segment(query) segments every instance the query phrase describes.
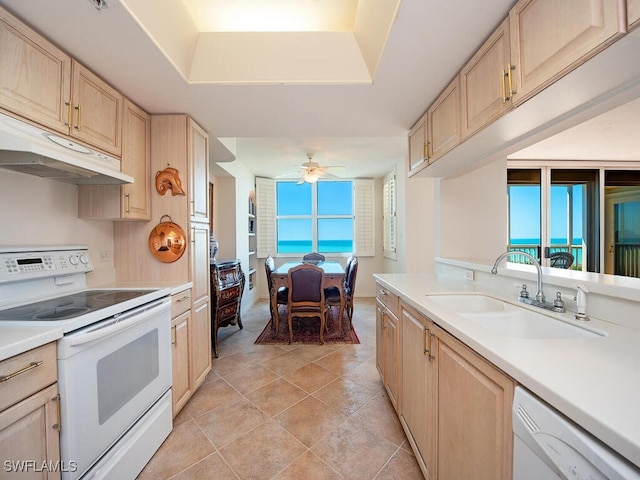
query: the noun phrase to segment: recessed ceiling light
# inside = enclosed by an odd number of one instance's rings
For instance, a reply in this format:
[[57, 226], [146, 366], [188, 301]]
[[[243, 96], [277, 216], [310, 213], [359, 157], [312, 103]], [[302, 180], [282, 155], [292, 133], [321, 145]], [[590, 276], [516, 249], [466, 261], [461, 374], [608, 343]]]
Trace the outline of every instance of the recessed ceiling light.
[[107, 8], [109, 6], [106, 0], [89, 0], [90, 3], [98, 10], [103, 10]]

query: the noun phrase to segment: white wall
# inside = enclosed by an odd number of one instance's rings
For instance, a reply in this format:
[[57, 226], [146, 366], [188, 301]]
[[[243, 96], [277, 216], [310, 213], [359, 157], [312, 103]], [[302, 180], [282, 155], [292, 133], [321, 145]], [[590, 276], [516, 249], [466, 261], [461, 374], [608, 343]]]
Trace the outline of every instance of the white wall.
[[231, 177], [216, 176], [210, 179], [214, 189], [214, 207], [213, 232], [219, 245], [219, 249], [215, 259], [219, 260], [228, 260], [237, 258], [236, 205], [235, 201], [236, 191], [236, 179]]
[[445, 178], [440, 181], [439, 212], [439, 257], [468, 257], [494, 259], [507, 249], [508, 208], [506, 186], [506, 158], [487, 165], [455, 178]]
[[[87, 245], [95, 270], [88, 274], [87, 280], [91, 286], [115, 281], [115, 269], [113, 263], [113, 221], [82, 220], [78, 218], [78, 198], [77, 187], [57, 181], [0, 169], [0, 176], [2, 183], [0, 190], [0, 224], [4, 230], [0, 246], [16, 246], [61, 245], [69, 244]], [[111, 260], [104, 262], [97, 262], [98, 253], [109, 251]]]
[[[407, 179], [404, 194], [406, 205], [405, 204], [404, 233], [400, 227], [400, 241], [404, 237], [405, 259], [405, 273], [418, 273], [433, 272], [435, 268], [434, 258], [437, 254], [437, 227], [439, 180], [432, 178], [414, 176]], [[402, 194], [399, 189], [398, 194]]]
[[[255, 285], [253, 289], [248, 289], [249, 281], [248, 274], [250, 266], [248, 230], [248, 201], [250, 192], [255, 190], [255, 177], [239, 159], [232, 162], [224, 162], [217, 165], [230, 176], [217, 176], [213, 178], [214, 188], [214, 228], [216, 237], [227, 243], [226, 247], [221, 244], [217, 259], [239, 258], [247, 280], [241, 306], [244, 312], [257, 301], [259, 289]], [[255, 277], [257, 281], [263, 271], [257, 261], [255, 261], [256, 273]]]

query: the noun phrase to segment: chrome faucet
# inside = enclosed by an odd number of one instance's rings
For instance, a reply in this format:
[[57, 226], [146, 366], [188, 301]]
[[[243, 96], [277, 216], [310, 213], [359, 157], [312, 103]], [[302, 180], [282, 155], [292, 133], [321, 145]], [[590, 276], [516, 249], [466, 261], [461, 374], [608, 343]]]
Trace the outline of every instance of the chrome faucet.
[[491, 271], [492, 274], [497, 274], [497, 268], [500, 262], [505, 258], [511, 256], [523, 256], [529, 259], [532, 264], [536, 267], [537, 273], [537, 292], [535, 297], [536, 301], [543, 303], [545, 302], [545, 297], [542, 288], [542, 270], [540, 264], [534, 257], [529, 254], [525, 252], [515, 251], [507, 251], [499, 256], [495, 261]]
[[542, 285], [542, 269], [540, 263], [532, 256], [526, 252], [516, 251], [507, 251], [499, 256], [495, 261], [491, 271], [492, 274], [497, 274], [497, 268], [499, 264], [504, 258], [512, 256], [522, 256], [528, 259], [536, 267], [537, 273], [537, 291], [535, 296], [535, 300], [530, 299], [526, 290], [526, 285], [524, 285], [518, 299], [524, 303], [561, 313], [565, 311], [564, 304], [562, 300], [560, 292], [557, 292], [555, 301], [552, 303], [546, 303]]

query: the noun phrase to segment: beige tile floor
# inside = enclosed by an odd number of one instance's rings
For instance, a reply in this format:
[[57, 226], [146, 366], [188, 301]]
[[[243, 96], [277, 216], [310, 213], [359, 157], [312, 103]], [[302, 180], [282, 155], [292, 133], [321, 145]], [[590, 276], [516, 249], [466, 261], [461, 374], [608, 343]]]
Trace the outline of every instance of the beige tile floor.
[[375, 364], [375, 299], [356, 299], [354, 325], [361, 342], [357, 345], [292, 345], [262, 346], [253, 344], [269, 318], [267, 301], [260, 301], [243, 316], [244, 330], [229, 326], [219, 331], [219, 358], [213, 360], [212, 371], [203, 384], [175, 419], [173, 431], [140, 475], [139, 479], [214, 479], [218, 480], [235, 479], [260, 480], [313, 479], [423, 479], [422, 475], [397, 417], [381, 383]]

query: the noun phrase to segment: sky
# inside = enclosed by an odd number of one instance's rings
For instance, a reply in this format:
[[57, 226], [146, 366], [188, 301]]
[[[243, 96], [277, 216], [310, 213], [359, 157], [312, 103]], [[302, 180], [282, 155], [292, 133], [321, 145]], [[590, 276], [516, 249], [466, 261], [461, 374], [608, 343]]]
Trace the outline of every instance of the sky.
[[[540, 211], [540, 187], [532, 185], [510, 186], [510, 235], [511, 239], [540, 239], [540, 226], [541, 222]], [[562, 185], [552, 185], [550, 200], [550, 238], [565, 242], [567, 237], [567, 187]], [[575, 185], [573, 195], [573, 239], [582, 239], [583, 207], [583, 193], [584, 187], [580, 185]]]
[[[353, 240], [353, 199], [352, 182], [337, 181], [317, 181], [318, 215], [346, 215], [350, 218], [318, 219], [318, 234], [320, 240]], [[312, 209], [313, 188], [312, 184], [304, 183], [299, 185], [295, 182], [277, 182], [277, 215], [303, 215], [307, 216], [312, 214]], [[286, 219], [279, 218], [278, 223], [278, 240], [310, 240], [312, 233], [312, 222], [310, 218]]]

